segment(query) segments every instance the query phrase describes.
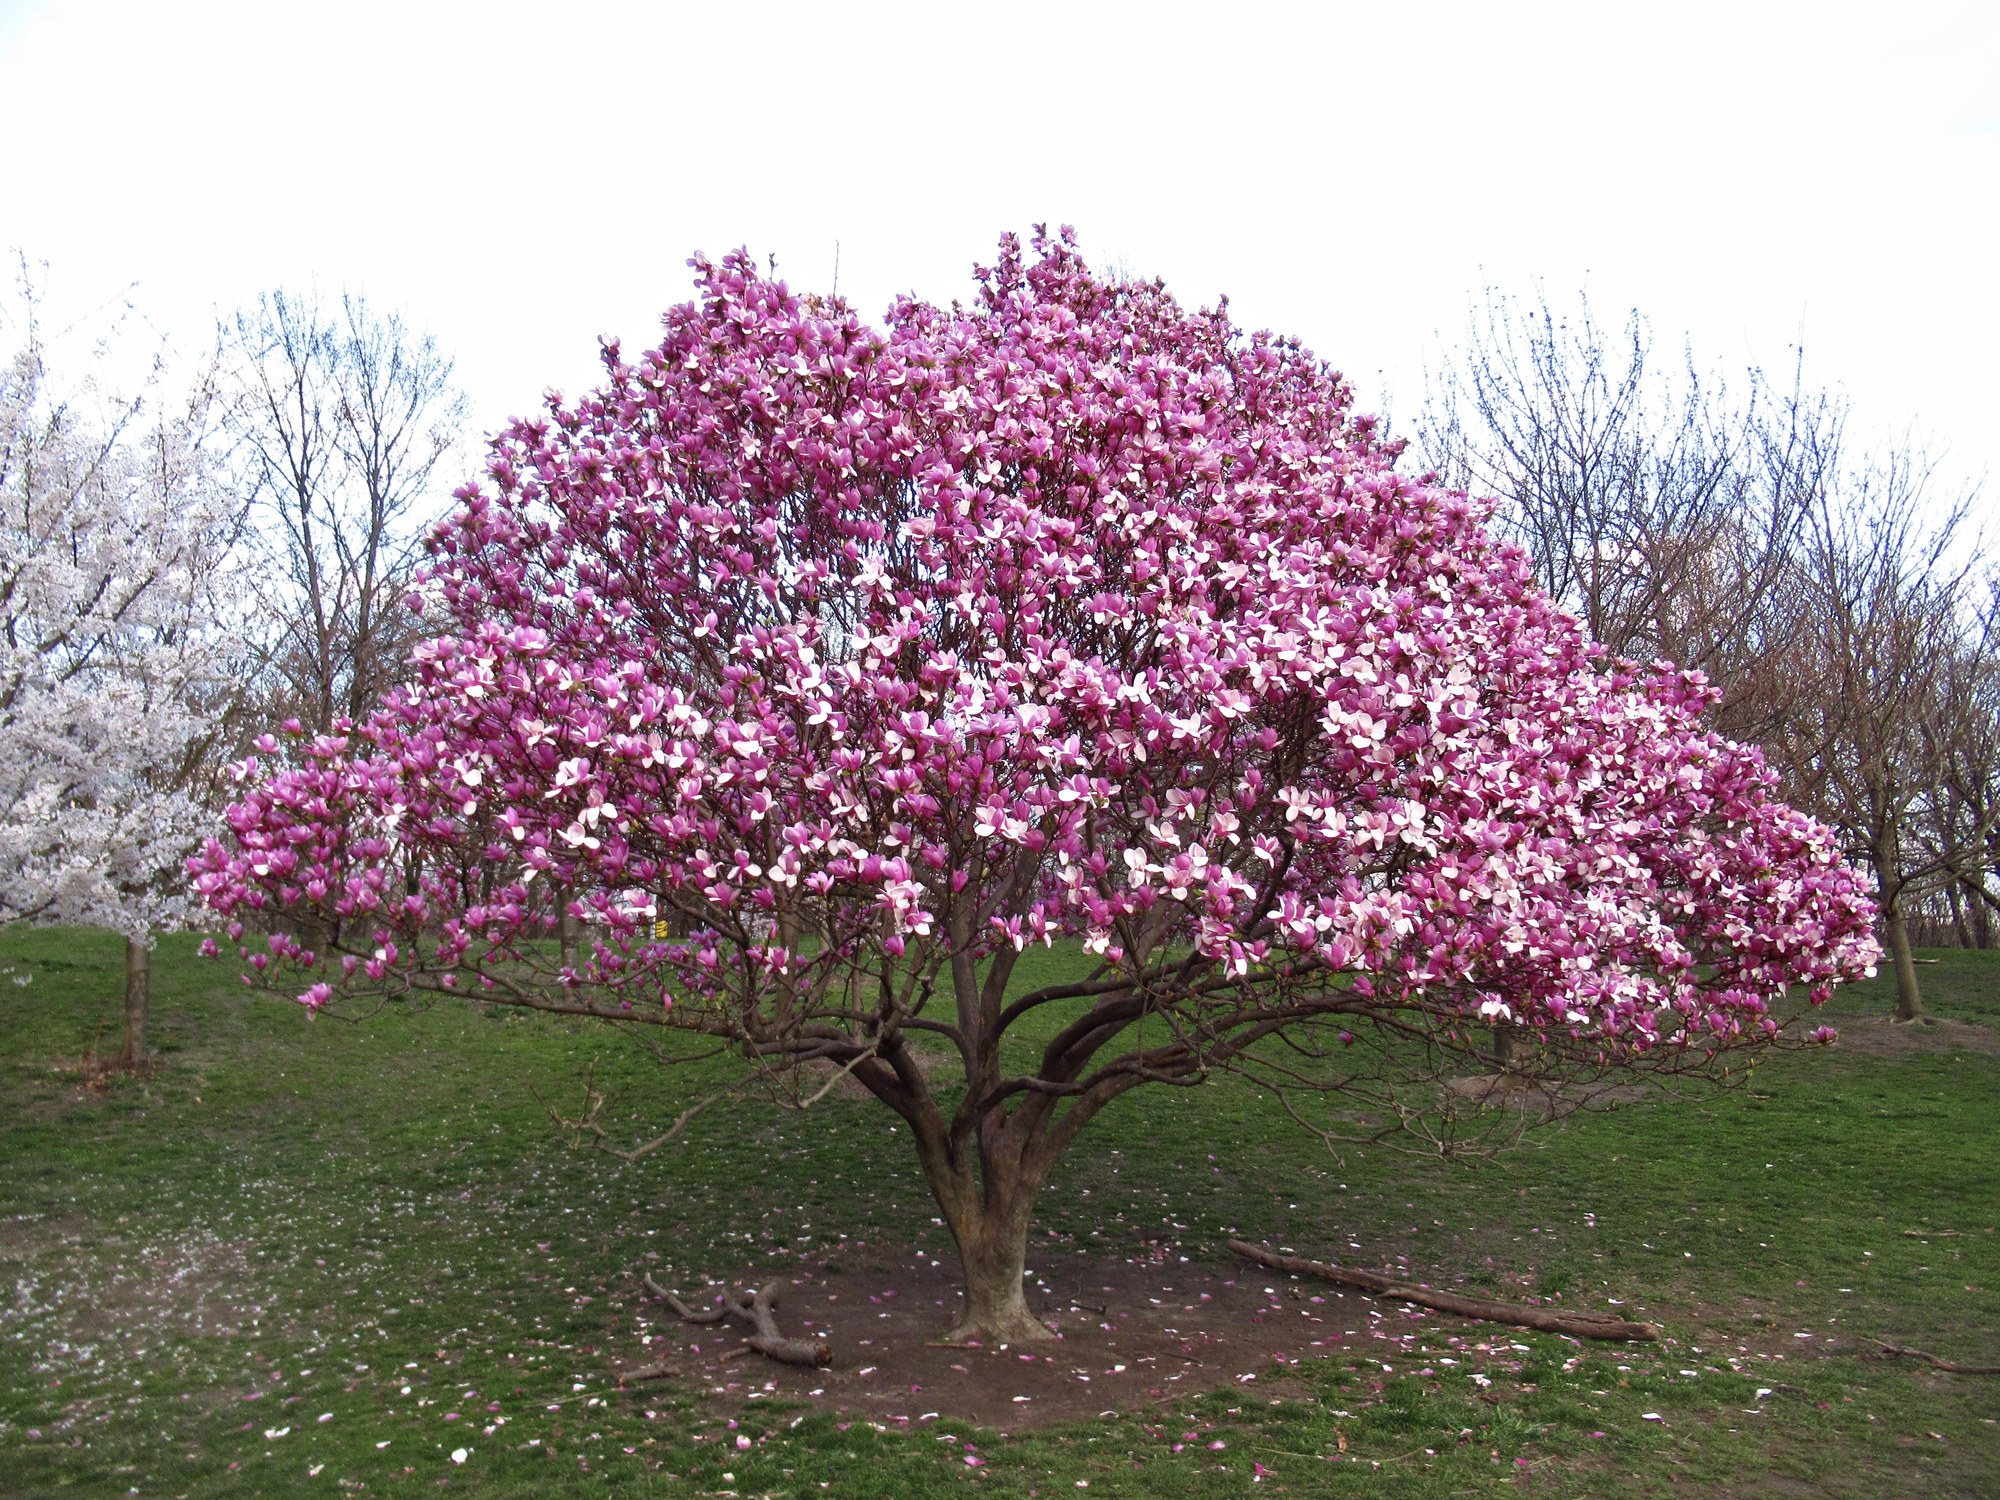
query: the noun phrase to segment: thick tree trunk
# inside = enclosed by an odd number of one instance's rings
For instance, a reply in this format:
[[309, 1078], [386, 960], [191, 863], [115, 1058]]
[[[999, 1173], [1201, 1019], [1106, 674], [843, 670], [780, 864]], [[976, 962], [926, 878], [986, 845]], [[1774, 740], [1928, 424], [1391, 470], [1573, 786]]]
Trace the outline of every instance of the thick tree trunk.
[[150, 948], [142, 941], [128, 937], [126, 943], [126, 973], [123, 1046], [120, 1059], [121, 1064], [128, 1067], [142, 1064], [148, 1060], [147, 1028], [150, 993]]
[[1897, 990], [1896, 1019], [1908, 1021], [1924, 1019], [1925, 1012], [1911, 944], [1900, 900], [1891, 900], [1886, 915], [1886, 937], [1894, 968]]
[[330, 940], [330, 933], [326, 924], [316, 920], [303, 920], [298, 923], [298, 942], [318, 959], [323, 959], [327, 956]]
[[945, 1343], [1029, 1343], [1052, 1340], [1055, 1332], [1030, 1311], [1025, 1299], [1026, 1245], [1032, 1198], [1012, 1212], [979, 1215], [979, 1222], [959, 1238], [964, 1304], [958, 1323], [943, 1337]]
[[1495, 1062], [1500, 1073], [1505, 1076], [1507, 1088], [1526, 1088], [1532, 1086], [1532, 1066], [1536, 1049], [1533, 1034], [1521, 1027], [1513, 1024], [1503, 1024], [1493, 1027], [1492, 1034]]
[[1044, 1178], [1020, 1160], [1013, 1142], [1002, 1138], [984, 1156], [977, 1178], [964, 1161], [954, 1159], [941, 1141], [919, 1141], [919, 1153], [928, 1181], [958, 1247], [962, 1271], [964, 1304], [956, 1323], [939, 1341], [946, 1344], [1031, 1343], [1052, 1340], [1055, 1332], [1030, 1311], [1025, 1299], [1026, 1245], [1034, 1205]]

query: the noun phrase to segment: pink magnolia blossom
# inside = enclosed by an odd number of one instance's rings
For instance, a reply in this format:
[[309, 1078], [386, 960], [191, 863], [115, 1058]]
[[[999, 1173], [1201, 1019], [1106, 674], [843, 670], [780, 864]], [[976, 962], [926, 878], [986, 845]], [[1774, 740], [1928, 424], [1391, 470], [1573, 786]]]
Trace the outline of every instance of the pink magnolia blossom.
[[[1350, 1092], [1398, 1036], [1469, 1054], [1499, 1026], [1577, 1067], [1689, 1066], [1774, 1040], [1792, 986], [1819, 998], [1875, 960], [1870, 899], [1824, 827], [1779, 802], [1759, 755], [1704, 728], [1711, 693], [1697, 675], [1606, 659], [1482, 525], [1487, 503], [1413, 481], [1339, 378], [1296, 343], [1183, 309], [1161, 288], [1094, 277], [1065, 237], [1005, 242], [969, 308], [899, 301], [878, 330], [837, 302], [798, 296], [743, 254], [696, 262], [701, 297], [668, 314], [663, 342], [635, 358], [607, 342], [601, 391], [510, 427], [432, 546], [415, 683], [334, 736], [268, 741], [236, 770], [244, 796], [191, 870], [214, 909], [294, 917], [330, 951], [272, 938], [270, 969], [309, 970], [305, 1004], [414, 986], [731, 1038], [775, 1080], [808, 1059], [841, 1065], [910, 1123], [960, 1246], [985, 1244], [1099, 1107], [1135, 1085], [1268, 1067], [1260, 1040], [1287, 1031]], [[1065, 936], [1102, 962], [1093, 977], [1004, 1002], [1015, 954]], [[904, 1048], [921, 1028], [960, 1051], [970, 1089], [946, 1111]], [[1026, 1013], [1067, 1007], [1032, 1072], [1003, 1070], [998, 1039]], [[551, 949], [565, 908], [592, 929], [586, 953], [559, 961]], [[965, 1334], [1025, 1330], [969, 1295]]]

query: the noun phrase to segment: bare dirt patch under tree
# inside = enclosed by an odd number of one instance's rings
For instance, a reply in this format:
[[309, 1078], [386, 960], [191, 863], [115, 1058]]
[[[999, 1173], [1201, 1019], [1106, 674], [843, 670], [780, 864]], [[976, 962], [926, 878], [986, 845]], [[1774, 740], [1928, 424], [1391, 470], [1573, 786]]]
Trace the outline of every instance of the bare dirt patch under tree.
[[[1444, 1316], [1248, 1265], [1226, 1271], [1142, 1260], [1066, 1255], [1052, 1259], [1030, 1283], [1029, 1305], [1060, 1332], [1054, 1344], [953, 1346], [934, 1342], [953, 1321], [961, 1291], [951, 1267], [925, 1263], [884, 1271], [812, 1272], [782, 1279], [782, 1326], [791, 1337], [826, 1339], [836, 1353], [829, 1369], [795, 1368], [744, 1352], [740, 1325], [690, 1326], [645, 1293], [634, 1268], [625, 1289], [634, 1318], [622, 1351], [610, 1351], [613, 1368], [632, 1373], [664, 1362], [670, 1389], [734, 1409], [749, 1399], [800, 1401], [898, 1425], [948, 1417], [1014, 1432], [1113, 1413], [1129, 1417], [1164, 1408], [1194, 1393], [1234, 1385], [1255, 1402], [1307, 1397], [1311, 1388], [1275, 1368], [1347, 1353], [1393, 1368], [1417, 1347], [1438, 1346], [1444, 1359], [1476, 1358], [1484, 1345], [1509, 1349], [1515, 1332], [1507, 1326]], [[683, 1280], [680, 1290], [690, 1304], [714, 1299]]]

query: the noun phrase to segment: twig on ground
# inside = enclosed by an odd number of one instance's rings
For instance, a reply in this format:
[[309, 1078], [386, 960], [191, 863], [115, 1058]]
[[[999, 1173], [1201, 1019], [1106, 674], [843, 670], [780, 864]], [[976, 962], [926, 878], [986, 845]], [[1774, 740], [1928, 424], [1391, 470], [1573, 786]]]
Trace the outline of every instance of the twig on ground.
[[1983, 1366], [1962, 1364], [1945, 1360], [1924, 1351], [1862, 1336], [1862, 1342], [1873, 1344], [1888, 1354], [1919, 1359], [1925, 1361], [1938, 1370], [1955, 1373], [2000, 1374], [2000, 1366], [1991, 1365]]
[[1242, 1256], [1277, 1270], [1312, 1276], [1351, 1286], [1375, 1295], [1403, 1301], [1462, 1316], [1569, 1335], [1602, 1340], [1657, 1341], [1662, 1333], [1656, 1324], [1629, 1321], [1598, 1312], [1533, 1307], [1419, 1287], [1384, 1274], [1343, 1268], [1274, 1252], [1233, 1238], [1227, 1247]]
[[746, 1303], [738, 1292], [723, 1288], [718, 1307], [697, 1313], [672, 1294], [659, 1286], [648, 1273], [643, 1284], [687, 1323], [714, 1324], [732, 1314], [752, 1324], [756, 1331], [745, 1340], [745, 1347], [782, 1362], [815, 1367], [827, 1367], [833, 1362], [830, 1348], [823, 1342], [787, 1338], [779, 1331], [774, 1314], [779, 1301], [780, 1283], [774, 1281], [755, 1293]]

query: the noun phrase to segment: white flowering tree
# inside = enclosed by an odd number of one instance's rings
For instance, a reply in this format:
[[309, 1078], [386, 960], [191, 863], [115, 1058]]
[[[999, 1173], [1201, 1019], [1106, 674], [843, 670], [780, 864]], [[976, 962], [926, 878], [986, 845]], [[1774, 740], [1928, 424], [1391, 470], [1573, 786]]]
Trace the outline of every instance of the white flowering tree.
[[206, 432], [213, 403], [204, 386], [180, 406], [156, 408], [150, 392], [138, 398], [109, 398], [91, 378], [60, 392], [54, 384], [29, 285], [0, 376], [0, 919], [110, 927], [128, 939], [124, 1062], [143, 1061], [151, 933], [182, 921], [190, 904], [177, 870], [210, 822], [195, 792], [215, 701], [227, 692], [233, 577], [227, 563], [240, 507], [212, 468]]

